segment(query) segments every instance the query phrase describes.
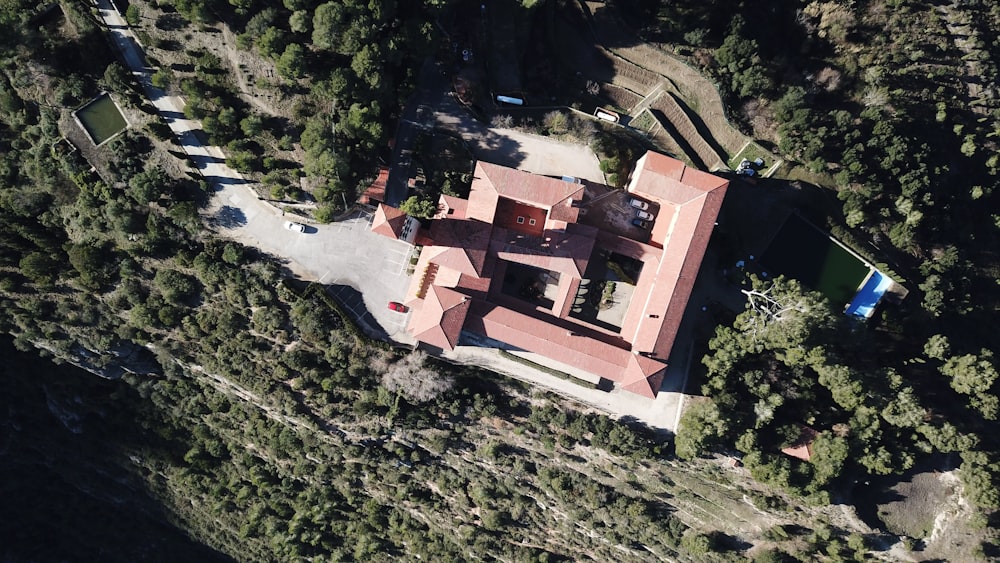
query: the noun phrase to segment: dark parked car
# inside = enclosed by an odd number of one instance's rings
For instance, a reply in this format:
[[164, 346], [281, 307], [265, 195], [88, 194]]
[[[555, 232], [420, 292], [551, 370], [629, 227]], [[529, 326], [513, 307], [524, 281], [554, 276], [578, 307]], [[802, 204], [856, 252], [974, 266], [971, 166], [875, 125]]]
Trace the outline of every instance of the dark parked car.
[[632, 224], [642, 229], [647, 229], [649, 228], [649, 224], [648, 222], [638, 218], [636, 218], [632, 220]]

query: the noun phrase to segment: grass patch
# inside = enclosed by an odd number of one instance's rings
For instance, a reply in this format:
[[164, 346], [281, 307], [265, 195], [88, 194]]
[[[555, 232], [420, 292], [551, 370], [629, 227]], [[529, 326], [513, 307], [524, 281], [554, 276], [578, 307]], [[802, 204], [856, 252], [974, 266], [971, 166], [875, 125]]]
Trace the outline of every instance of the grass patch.
[[569, 381], [588, 389], [597, 389], [599, 385], [586, 381], [582, 380], [564, 372], [543, 365], [513, 354], [505, 350], [499, 349], [498, 351], [500, 355], [515, 362], [564, 380]]
[[641, 113], [629, 122], [629, 126], [640, 131], [647, 132], [657, 124], [656, 120], [648, 110], [643, 110]]
[[727, 164], [730, 169], [735, 170], [744, 158], [752, 162], [761, 157], [765, 161], [764, 170], [765, 170], [774, 164], [779, 159], [775, 155], [755, 142], [752, 141], [736, 154], [730, 158]]
[[822, 293], [838, 308], [850, 302], [869, 270], [866, 264], [805, 220], [794, 214], [789, 216], [762, 257], [761, 263], [778, 273], [797, 279], [805, 285]]
[[812, 172], [804, 166], [800, 165], [796, 166], [786, 161], [772, 177], [786, 179], [790, 181], [800, 181], [820, 186], [829, 187], [835, 186], [835, 182], [829, 174]]

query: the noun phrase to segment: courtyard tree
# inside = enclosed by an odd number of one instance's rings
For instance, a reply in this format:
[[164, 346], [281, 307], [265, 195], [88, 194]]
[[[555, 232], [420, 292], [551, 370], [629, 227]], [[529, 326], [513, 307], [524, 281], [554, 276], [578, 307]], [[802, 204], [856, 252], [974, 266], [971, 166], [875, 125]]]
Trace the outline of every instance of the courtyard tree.
[[437, 209], [436, 203], [428, 199], [422, 198], [419, 196], [415, 195], [411, 196], [401, 203], [399, 209], [408, 215], [420, 219], [429, 219], [436, 213]]

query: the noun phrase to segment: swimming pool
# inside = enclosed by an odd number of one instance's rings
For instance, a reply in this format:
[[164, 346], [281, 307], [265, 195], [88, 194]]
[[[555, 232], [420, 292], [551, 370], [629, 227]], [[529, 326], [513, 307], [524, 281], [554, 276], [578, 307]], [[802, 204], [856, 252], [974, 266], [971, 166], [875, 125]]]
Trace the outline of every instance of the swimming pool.
[[845, 310], [846, 314], [866, 319], [871, 317], [875, 308], [881, 299], [893, 282], [891, 278], [887, 277], [877, 270], [872, 270], [866, 281], [858, 291], [854, 298]]

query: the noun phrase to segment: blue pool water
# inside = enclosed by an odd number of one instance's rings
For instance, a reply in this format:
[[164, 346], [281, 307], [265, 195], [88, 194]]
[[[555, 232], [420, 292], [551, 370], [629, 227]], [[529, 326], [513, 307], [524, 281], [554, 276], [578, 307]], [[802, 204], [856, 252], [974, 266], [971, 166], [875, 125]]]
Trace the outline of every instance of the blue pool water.
[[870, 276], [859, 290], [845, 311], [846, 314], [867, 319], [872, 315], [876, 306], [893, 282], [892, 279], [882, 274], [878, 270], [873, 270]]

